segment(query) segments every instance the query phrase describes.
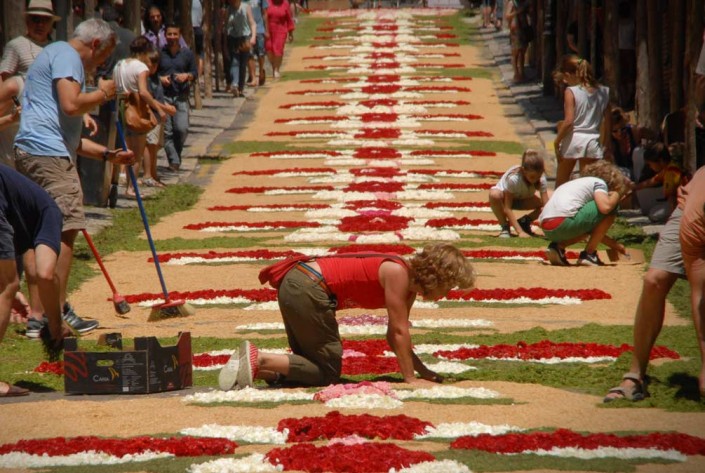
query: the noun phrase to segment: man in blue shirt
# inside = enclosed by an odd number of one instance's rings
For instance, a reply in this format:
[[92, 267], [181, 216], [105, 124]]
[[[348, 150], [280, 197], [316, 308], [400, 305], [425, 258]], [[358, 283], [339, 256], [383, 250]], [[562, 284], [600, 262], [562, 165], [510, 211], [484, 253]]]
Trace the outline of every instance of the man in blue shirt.
[[[63, 229], [61, 235], [61, 250], [57, 266], [57, 273], [61, 289], [60, 301], [64, 310], [63, 317], [78, 333], [86, 333], [96, 328], [99, 322], [80, 319], [66, 300], [66, 289], [71, 268], [74, 241], [79, 230], [85, 228], [82, 190], [76, 167], [77, 152], [84, 156], [117, 164], [130, 164], [135, 160], [132, 151], [112, 150], [81, 136], [83, 114], [115, 97], [115, 83], [111, 80], [99, 80], [97, 90], [85, 92], [85, 71], [92, 72], [108, 58], [115, 46], [116, 37], [110, 26], [102, 20], [92, 19], [79, 24], [68, 42], [59, 41], [49, 45], [39, 54], [29, 70], [22, 98], [23, 107], [19, 131], [15, 139], [15, 162], [17, 170], [44, 188], [55, 201], [63, 214]], [[43, 323], [33, 318], [28, 323], [27, 336], [38, 337]], [[28, 280], [31, 295], [33, 282]]]
[[166, 38], [167, 44], [161, 51], [160, 62], [158, 72], [164, 91], [166, 103], [173, 105], [176, 109], [176, 115], [167, 117], [165, 124], [164, 146], [169, 164], [169, 168], [173, 171], [178, 171], [181, 164], [181, 154], [188, 135], [189, 121], [189, 99], [190, 85], [197, 77], [197, 64], [193, 53], [190, 49], [182, 47], [180, 27], [175, 24], [171, 24], [166, 27]]

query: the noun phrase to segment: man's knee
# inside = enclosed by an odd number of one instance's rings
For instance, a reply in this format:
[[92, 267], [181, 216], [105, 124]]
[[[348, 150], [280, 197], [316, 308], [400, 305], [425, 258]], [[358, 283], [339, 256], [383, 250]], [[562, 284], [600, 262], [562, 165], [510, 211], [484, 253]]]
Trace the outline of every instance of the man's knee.
[[678, 276], [662, 269], [650, 268], [645, 275], [643, 279], [643, 292], [651, 294], [659, 294], [665, 297], [668, 293], [675, 282]]

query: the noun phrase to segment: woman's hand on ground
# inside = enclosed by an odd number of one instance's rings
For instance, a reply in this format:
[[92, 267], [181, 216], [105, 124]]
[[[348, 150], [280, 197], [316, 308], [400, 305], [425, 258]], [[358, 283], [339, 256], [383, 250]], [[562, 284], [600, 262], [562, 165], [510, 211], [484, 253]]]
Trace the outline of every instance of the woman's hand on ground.
[[518, 237], [521, 238], [531, 238], [531, 235], [530, 235], [523, 231], [519, 232], [518, 233]]

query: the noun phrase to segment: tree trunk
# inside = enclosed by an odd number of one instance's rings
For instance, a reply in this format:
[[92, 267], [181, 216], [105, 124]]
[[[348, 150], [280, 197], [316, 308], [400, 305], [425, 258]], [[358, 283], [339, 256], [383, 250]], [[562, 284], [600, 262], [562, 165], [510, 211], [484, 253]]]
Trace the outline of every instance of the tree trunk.
[[124, 27], [131, 30], [136, 35], [141, 35], [141, 24], [142, 20], [141, 15], [141, 4], [140, 0], [124, 0], [123, 5], [123, 13]]
[[685, 73], [687, 96], [686, 145], [686, 154], [684, 157], [684, 163], [693, 173], [697, 168], [697, 164], [703, 164], [697, 162], [695, 138], [696, 132], [696, 110], [693, 105], [695, 96], [695, 70], [702, 45], [703, 19], [703, 0], [689, 0], [687, 8], [688, 10], [687, 14], [688, 22], [686, 26], [686, 38], [685, 61], [686, 69]]
[[605, 15], [604, 22], [602, 43], [604, 47], [603, 55], [604, 59], [604, 82], [610, 89], [610, 97], [613, 102], [620, 103], [624, 103], [625, 98], [619, 96], [620, 72], [620, 63], [618, 37], [619, 31], [618, 2], [606, 2], [604, 10]]
[[18, 20], [17, 12], [24, 12], [25, 8], [25, 0], [6, 0], [2, 2], [2, 7], [0, 11], [2, 14], [2, 40], [0, 43], [0, 48], [4, 48], [4, 45], [12, 39], [25, 33], [26, 31], [26, 26], [24, 21]]
[[204, 74], [205, 96], [207, 98], [212, 98], [213, 94], [212, 87], [212, 56], [211, 27], [212, 23], [213, 1], [211, 0], [203, 0], [203, 25], [202, 25], [204, 41]]
[[645, 125], [654, 130], [658, 129], [663, 114], [662, 109], [662, 87], [663, 79], [661, 65], [662, 58], [661, 54], [662, 50], [661, 35], [661, 23], [662, 19], [659, 14], [658, 0], [647, 0], [647, 43], [649, 67], [647, 76], [649, 83], [647, 99], [650, 103], [649, 111]]
[[650, 115], [650, 103], [648, 99], [649, 81], [649, 68], [648, 45], [647, 34], [648, 30], [647, 25], [647, 0], [637, 0], [636, 13], [636, 43], [637, 65], [636, 96], [636, 109], [637, 123], [643, 126], [649, 126], [647, 122]]
[[683, 104], [684, 94], [686, 90], [684, 81], [685, 49], [686, 22], [685, 15], [685, 0], [672, 0], [669, 3], [669, 8], [671, 15], [671, 29], [673, 36], [671, 54], [671, 73], [670, 90], [669, 111], [674, 112], [681, 108]]
[[578, 2], [577, 9], [578, 35], [577, 41], [579, 56], [585, 58], [589, 58], [589, 51], [587, 47], [587, 27], [586, 27], [588, 18], [587, 17], [588, 12], [586, 3], [581, 1], [582, 2]]
[[222, 23], [222, 10], [218, 4], [214, 4], [213, 8], [214, 18], [214, 43], [215, 47], [214, 50], [215, 72], [215, 82], [216, 92], [220, 92], [220, 80], [224, 77], [223, 68], [224, 64], [223, 59], [222, 36], [223, 32]]
[[553, 93], [555, 87], [553, 81], [552, 72], [556, 64], [556, 51], [558, 46], [555, 33], [556, 27], [556, 2], [553, 0], [545, 0], [544, 10], [543, 33], [541, 36], [543, 57], [541, 62], [542, 66], [542, 71], [543, 91], [544, 95], [549, 95]]
[[[196, 62], [198, 62], [198, 58], [195, 54], [196, 49], [195, 45], [193, 28], [191, 16], [192, 1], [200, 1], [198, 0], [182, 0], [179, 4], [179, 21], [178, 23], [185, 41], [189, 48], [193, 51]], [[202, 98], [198, 80], [194, 80], [191, 87], [194, 97], [194, 109], [202, 109]]]
[[[163, 12], [165, 16], [163, 20], [164, 20], [165, 24], [167, 24], [171, 23], [175, 21], [174, 16], [175, 15], [174, 0], [167, 0], [166, 4], [165, 11]], [[190, 11], [189, 13], [189, 18], [190, 16]]]

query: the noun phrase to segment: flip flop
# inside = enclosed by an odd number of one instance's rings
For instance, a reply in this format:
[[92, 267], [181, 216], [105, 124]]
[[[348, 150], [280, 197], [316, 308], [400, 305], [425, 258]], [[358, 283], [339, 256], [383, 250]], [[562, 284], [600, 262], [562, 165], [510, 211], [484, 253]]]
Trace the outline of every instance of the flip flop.
[[0, 398], [5, 397], [17, 397], [29, 395], [30, 391], [27, 389], [5, 383], [0, 383], [8, 385], [8, 390], [5, 392], [0, 392]]

